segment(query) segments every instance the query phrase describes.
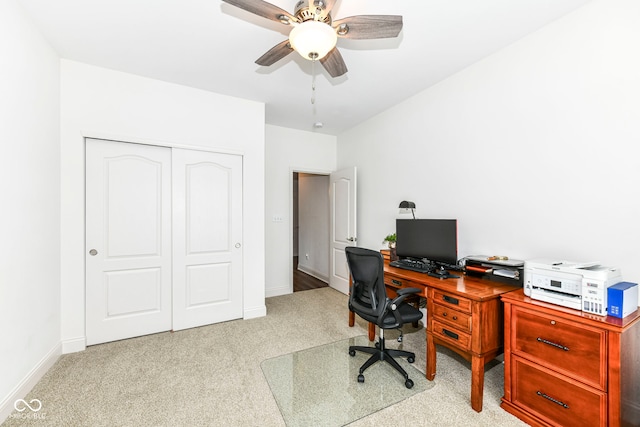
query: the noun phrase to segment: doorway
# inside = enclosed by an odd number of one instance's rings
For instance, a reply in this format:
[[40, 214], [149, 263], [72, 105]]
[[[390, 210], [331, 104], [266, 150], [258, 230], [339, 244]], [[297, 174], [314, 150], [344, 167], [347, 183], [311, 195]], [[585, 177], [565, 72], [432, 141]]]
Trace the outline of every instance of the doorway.
[[329, 267], [329, 175], [300, 172], [293, 172], [293, 218], [292, 222], [293, 250], [293, 292], [328, 287]]

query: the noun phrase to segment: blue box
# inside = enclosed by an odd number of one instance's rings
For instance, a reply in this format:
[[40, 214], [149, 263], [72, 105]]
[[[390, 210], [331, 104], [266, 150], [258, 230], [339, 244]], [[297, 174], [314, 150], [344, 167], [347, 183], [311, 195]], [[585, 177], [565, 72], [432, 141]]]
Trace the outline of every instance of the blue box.
[[629, 282], [621, 282], [609, 287], [607, 292], [608, 311], [608, 315], [619, 318], [623, 318], [637, 310], [638, 306], [638, 284]]

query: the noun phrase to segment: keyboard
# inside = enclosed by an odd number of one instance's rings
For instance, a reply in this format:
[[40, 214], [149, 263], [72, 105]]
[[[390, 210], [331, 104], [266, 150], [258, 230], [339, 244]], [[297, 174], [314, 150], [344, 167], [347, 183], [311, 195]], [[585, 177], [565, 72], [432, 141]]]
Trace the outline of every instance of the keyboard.
[[414, 271], [422, 273], [428, 273], [433, 271], [434, 269], [433, 265], [427, 262], [426, 263], [418, 260], [402, 259], [400, 260], [393, 261], [388, 265], [398, 268]]

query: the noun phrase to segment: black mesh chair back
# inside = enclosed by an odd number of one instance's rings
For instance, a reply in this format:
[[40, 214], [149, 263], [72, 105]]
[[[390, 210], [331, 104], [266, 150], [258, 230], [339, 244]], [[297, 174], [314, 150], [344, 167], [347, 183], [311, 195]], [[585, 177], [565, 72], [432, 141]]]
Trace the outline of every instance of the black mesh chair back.
[[386, 290], [384, 284], [384, 279], [383, 260], [382, 255], [378, 252], [356, 247], [346, 247], [347, 261], [351, 273], [352, 281], [350, 289], [349, 302], [349, 308], [367, 320], [376, 323], [378, 319], [386, 311], [387, 297]]

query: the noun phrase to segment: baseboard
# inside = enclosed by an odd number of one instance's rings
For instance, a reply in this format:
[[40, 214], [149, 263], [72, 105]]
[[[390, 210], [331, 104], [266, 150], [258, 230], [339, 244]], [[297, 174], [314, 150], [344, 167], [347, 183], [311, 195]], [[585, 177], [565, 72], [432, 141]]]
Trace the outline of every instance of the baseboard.
[[78, 352], [86, 350], [86, 337], [81, 337], [79, 338], [70, 339], [62, 341], [62, 354], [66, 354]]
[[293, 293], [289, 286], [283, 286], [281, 287], [265, 289], [265, 297], [269, 298], [272, 297], [280, 296], [289, 294]]
[[61, 343], [58, 343], [39, 361], [23, 379], [0, 403], [0, 425], [11, 415], [14, 410], [14, 405], [17, 400], [25, 397], [45, 374], [49, 370], [62, 354], [62, 348]]
[[244, 319], [250, 319], [255, 318], [262, 317], [266, 316], [266, 305], [261, 305], [263, 306], [246, 309], [244, 311]]
[[298, 270], [326, 283], [330, 282], [329, 281], [328, 277], [324, 275], [319, 272], [315, 271], [304, 266], [299, 264], [298, 266]]

